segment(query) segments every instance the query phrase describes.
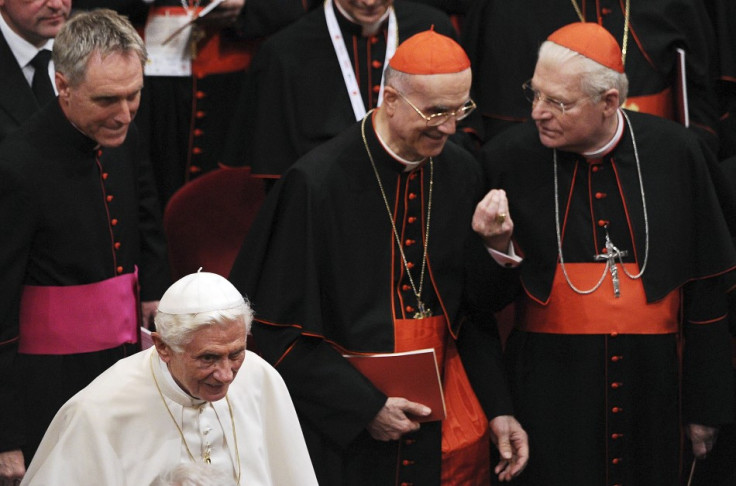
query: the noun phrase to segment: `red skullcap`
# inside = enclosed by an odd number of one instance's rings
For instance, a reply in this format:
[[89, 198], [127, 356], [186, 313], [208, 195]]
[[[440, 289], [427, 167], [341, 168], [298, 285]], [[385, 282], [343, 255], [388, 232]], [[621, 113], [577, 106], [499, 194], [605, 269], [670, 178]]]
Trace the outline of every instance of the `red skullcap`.
[[470, 61], [462, 47], [452, 39], [434, 31], [432, 26], [432, 29], [414, 35], [400, 44], [397, 49], [389, 64], [394, 69], [408, 74], [423, 75], [445, 74], [456, 73], [466, 70], [470, 67]]
[[620, 73], [624, 72], [620, 46], [614, 37], [603, 27], [593, 22], [576, 22], [562, 27], [551, 34], [547, 40], [572, 50], [586, 57]]

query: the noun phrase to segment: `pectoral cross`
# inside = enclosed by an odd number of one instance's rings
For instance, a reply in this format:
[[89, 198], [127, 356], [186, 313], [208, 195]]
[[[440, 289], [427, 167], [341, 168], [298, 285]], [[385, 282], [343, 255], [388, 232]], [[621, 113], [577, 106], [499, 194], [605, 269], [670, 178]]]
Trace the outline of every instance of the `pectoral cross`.
[[623, 257], [628, 255], [628, 251], [620, 251], [612, 242], [609, 235], [607, 225], [604, 227], [605, 231], [605, 249], [606, 249], [605, 253], [596, 255], [594, 257], [595, 261], [606, 261], [611, 275], [615, 298], [620, 298], [620, 281], [618, 275], [618, 270], [616, 264], [616, 259]]
[[420, 319], [427, 318], [432, 316], [432, 312], [426, 306], [422, 301], [418, 301], [418, 311], [413, 315], [414, 319]]
[[189, 45], [190, 55], [192, 60], [196, 59], [198, 54], [198, 45], [200, 41], [206, 37], [206, 33], [202, 28], [195, 24], [192, 24], [192, 27], [189, 41]]

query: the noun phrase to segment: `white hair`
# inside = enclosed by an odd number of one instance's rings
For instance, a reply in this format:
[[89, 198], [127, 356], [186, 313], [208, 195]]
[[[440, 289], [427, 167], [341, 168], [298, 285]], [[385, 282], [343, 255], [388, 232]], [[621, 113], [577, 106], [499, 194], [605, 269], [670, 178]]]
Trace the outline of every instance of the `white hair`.
[[172, 469], [157, 476], [149, 486], [235, 486], [235, 481], [231, 474], [229, 474], [222, 470], [210, 465], [202, 463], [181, 463]]
[[549, 65], [559, 65], [570, 62], [576, 64], [579, 68], [581, 90], [596, 101], [600, 101], [600, 95], [610, 89], [618, 90], [620, 104], [624, 103], [628, 95], [629, 82], [625, 73], [621, 73], [592, 60], [573, 50], [550, 41], [544, 41], [539, 49], [538, 62]]
[[253, 316], [253, 312], [248, 301], [244, 299], [244, 303], [237, 307], [233, 308], [206, 312], [185, 314], [171, 314], [159, 311], [154, 318], [155, 327], [162, 340], [176, 352], [181, 352], [186, 345], [190, 342], [194, 333], [204, 326], [213, 325], [228, 326], [234, 324], [244, 324], [246, 335], [250, 332]]

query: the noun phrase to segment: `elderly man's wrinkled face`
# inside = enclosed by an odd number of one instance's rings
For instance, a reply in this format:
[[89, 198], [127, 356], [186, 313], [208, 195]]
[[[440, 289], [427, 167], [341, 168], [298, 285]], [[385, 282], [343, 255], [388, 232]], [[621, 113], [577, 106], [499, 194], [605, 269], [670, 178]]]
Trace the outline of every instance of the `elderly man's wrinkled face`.
[[394, 0], [335, 0], [355, 21], [362, 25], [370, 25], [375, 23], [380, 20], [387, 10], [392, 4]]
[[541, 142], [544, 146], [577, 153], [583, 153], [597, 149], [605, 136], [604, 102], [595, 100], [582, 91], [580, 85], [578, 68], [571, 64], [550, 65], [540, 62], [537, 66], [530, 86], [541, 96], [532, 106], [532, 117], [536, 124]]
[[245, 325], [241, 321], [225, 325], [206, 325], [195, 331], [190, 342], [179, 353], [166, 346], [157, 348], [162, 360], [166, 363], [173, 378], [182, 389], [193, 397], [208, 401], [216, 401], [225, 397], [229, 388], [245, 359], [246, 339]]
[[13, 31], [35, 46], [40, 47], [49, 39], [55, 37], [68, 18], [71, 8], [71, 0], [0, 0], [0, 10], [6, 22]]
[[403, 85], [392, 88], [386, 96], [386, 101], [390, 106], [388, 144], [399, 156], [411, 161], [418, 161], [430, 156], [436, 156], [441, 153], [447, 140], [456, 130], [457, 121], [455, 116], [448, 117], [445, 122], [437, 126], [428, 126], [427, 121], [417, 110], [427, 116], [438, 113], [459, 112], [470, 100], [469, 94], [472, 78], [470, 68], [458, 73], [430, 75], [409, 75]]
[[80, 131], [104, 147], [117, 147], [125, 141], [129, 127], [139, 107], [141, 92], [143, 88], [143, 68], [137, 55], [131, 51], [126, 53], [113, 53], [104, 58], [97, 52], [93, 53], [88, 61], [84, 80], [73, 86], [62, 73], [56, 72], [56, 83], [62, 109], [69, 120]]

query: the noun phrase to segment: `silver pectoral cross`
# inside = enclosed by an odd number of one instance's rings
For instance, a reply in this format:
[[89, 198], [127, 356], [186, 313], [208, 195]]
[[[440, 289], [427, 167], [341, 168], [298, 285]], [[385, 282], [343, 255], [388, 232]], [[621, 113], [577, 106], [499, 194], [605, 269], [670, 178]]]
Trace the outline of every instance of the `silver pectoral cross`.
[[605, 239], [606, 241], [605, 245], [606, 253], [595, 255], [594, 257], [595, 261], [606, 261], [611, 275], [614, 292], [614, 296], [619, 299], [620, 295], [620, 284], [616, 262], [617, 257], [621, 262], [621, 258], [628, 255], [628, 251], [621, 251], [612, 243], [606, 225], [605, 230]]
[[427, 318], [432, 316], [432, 311], [426, 307], [426, 305], [420, 300], [418, 300], [418, 311], [413, 315], [414, 319], [420, 319]]

